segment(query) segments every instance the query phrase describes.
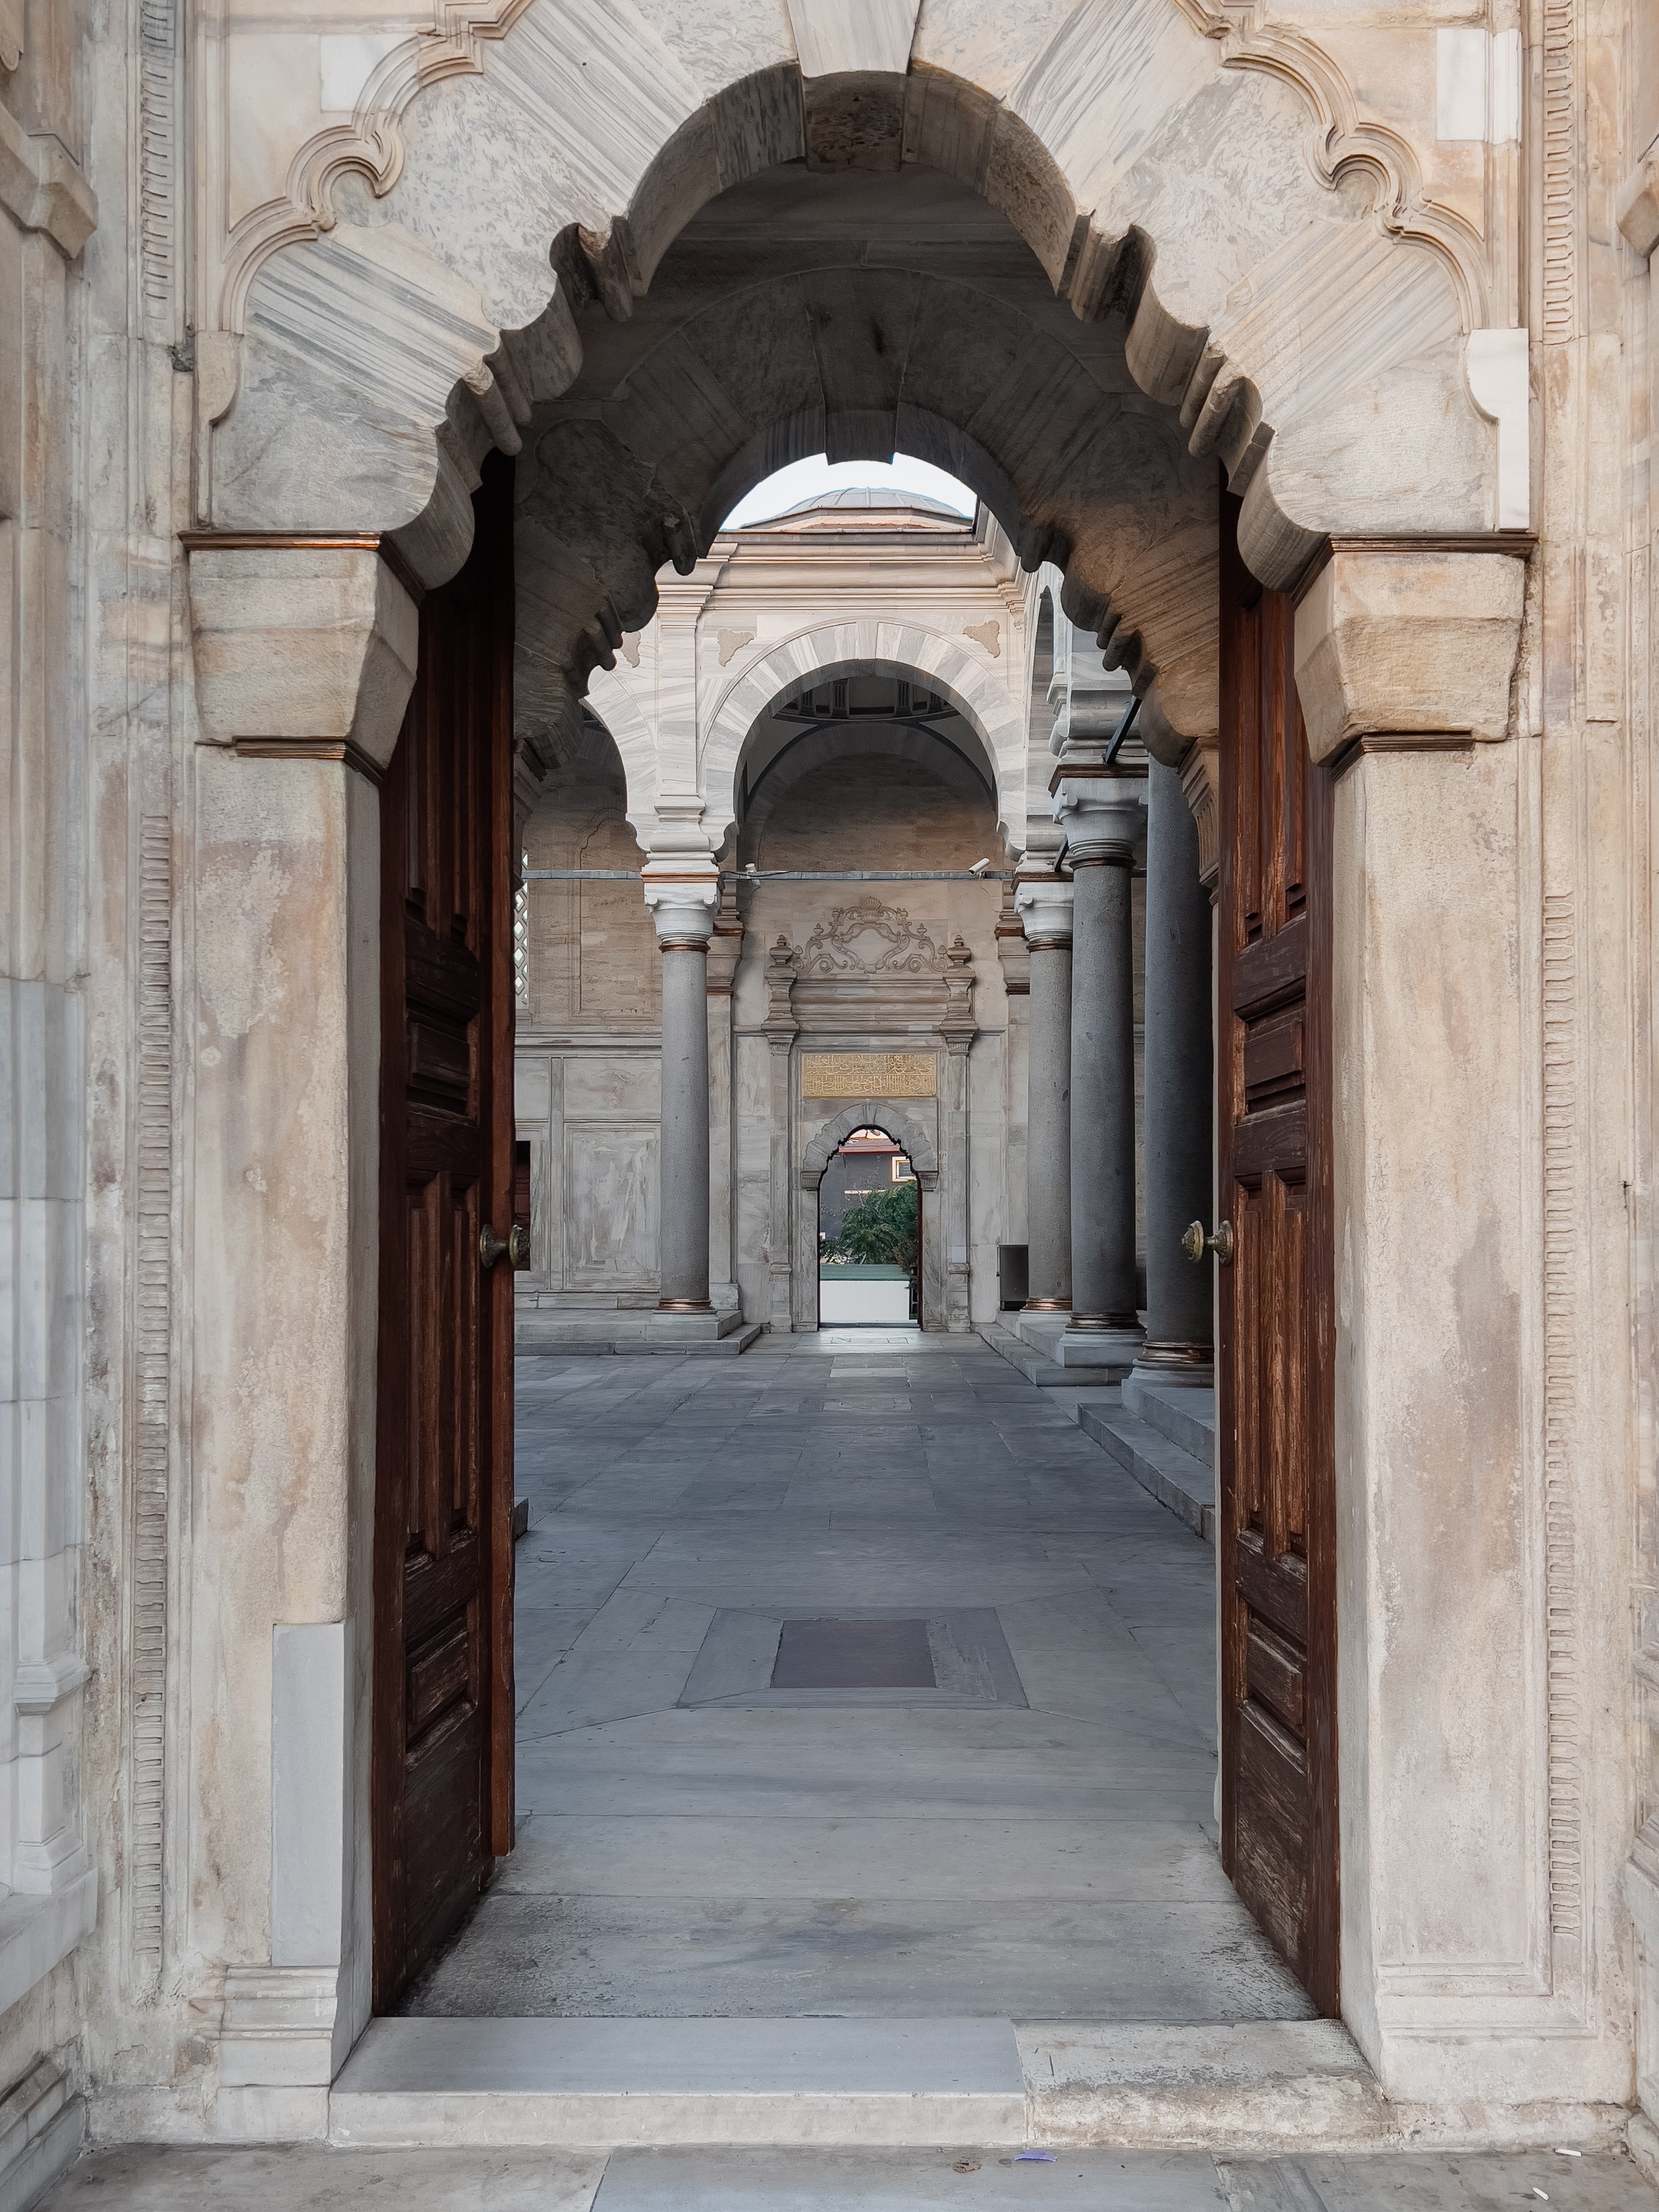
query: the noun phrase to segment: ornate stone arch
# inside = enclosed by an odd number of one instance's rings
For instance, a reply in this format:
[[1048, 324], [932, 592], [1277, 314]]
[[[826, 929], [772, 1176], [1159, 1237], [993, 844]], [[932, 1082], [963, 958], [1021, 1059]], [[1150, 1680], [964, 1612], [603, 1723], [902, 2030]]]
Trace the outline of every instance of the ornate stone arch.
[[662, 562], [687, 571], [708, 530], [707, 497], [739, 456], [758, 477], [781, 438], [824, 434], [847, 452], [890, 436], [983, 483], [1024, 557], [1064, 567], [1067, 611], [1115, 650], [1147, 700], [1142, 729], [1175, 748], [1213, 733], [1209, 570], [1195, 550], [1212, 525], [1217, 470], [1245, 502], [1239, 542], [1261, 580], [1288, 588], [1330, 533], [1467, 533], [1508, 523], [1527, 428], [1524, 380], [1492, 374], [1492, 337], [1524, 367], [1524, 335], [1482, 331], [1489, 288], [1483, 248], [1467, 222], [1427, 198], [1409, 138], [1364, 116], [1342, 70], [1309, 38], [1197, 0], [1094, 0], [1006, 19], [990, 64], [969, 0], [853, 11], [830, 0], [719, 15], [689, 50], [657, 0], [613, 18], [599, 0], [466, 0], [367, 71], [350, 121], [295, 125], [283, 186], [211, 241], [198, 333], [198, 520], [222, 531], [382, 532], [428, 583], [459, 564], [481, 458], [493, 446], [516, 452], [537, 410], [569, 389], [583, 362], [577, 316], [596, 305], [623, 323], [689, 217], [714, 196], [801, 159], [830, 169], [867, 156], [868, 131], [887, 129], [893, 160], [936, 170], [1006, 216], [1080, 322], [1121, 316], [1129, 392], [1106, 410], [1124, 451], [1068, 496], [1082, 388], [1023, 371], [1030, 404], [975, 384], [969, 349], [939, 344], [931, 382], [910, 351], [898, 416], [866, 422], [830, 390], [721, 383], [716, 363], [753, 356], [709, 340], [681, 362], [666, 337], [617, 425], [593, 414], [559, 425], [554, 479], [625, 457], [584, 505], [638, 545], [632, 562], [550, 559], [577, 689], [617, 626], [620, 591], [635, 628]]
[[890, 1100], [869, 1099], [848, 1108], [821, 1125], [802, 1152], [799, 1174], [799, 1187], [805, 1191], [815, 1191], [832, 1155], [857, 1128], [878, 1125], [902, 1144], [923, 1192], [930, 1192], [937, 1187], [939, 1166], [936, 1147], [926, 1131], [901, 1104]]
[[588, 686], [588, 702], [611, 738], [623, 768], [627, 790], [627, 817], [643, 851], [648, 850], [654, 820], [658, 780], [658, 753], [651, 726], [625, 681], [616, 672], [595, 671]]
[[716, 845], [736, 817], [738, 775], [743, 747], [757, 720], [779, 697], [807, 684], [878, 666], [902, 674], [921, 674], [963, 714], [983, 748], [993, 774], [1000, 830], [1012, 843], [1024, 834], [1024, 718], [1018, 702], [975, 651], [930, 628], [871, 616], [808, 629], [758, 651], [737, 672], [717, 698], [700, 739], [699, 784], [705, 805], [705, 827]]

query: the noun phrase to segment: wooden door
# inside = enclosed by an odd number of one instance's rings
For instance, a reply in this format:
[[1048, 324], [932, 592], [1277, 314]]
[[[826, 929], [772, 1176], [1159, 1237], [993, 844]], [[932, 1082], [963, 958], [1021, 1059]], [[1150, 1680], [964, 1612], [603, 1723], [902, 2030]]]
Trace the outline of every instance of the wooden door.
[[380, 1274], [375, 1543], [373, 1799], [374, 2003], [384, 2011], [462, 1917], [513, 1840], [512, 1278], [506, 1261], [487, 1265], [480, 1237], [507, 1232], [514, 1217], [511, 684], [513, 618], [510, 465], [489, 464], [475, 505], [475, 546], [461, 574], [422, 604], [417, 681], [382, 792], [382, 950]]
[[1219, 1269], [1218, 1449], [1224, 1864], [1236, 1887], [1326, 2015], [1338, 2012], [1338, 1862], [1334, 1695], [1334, 1297], [1330, 1060], [1330, 775], [1310, 765], [1293, 675], [1293, 601], [1255, 585], [1237, 554], [1237, 501], [1224, 496], [1221, 582], [1221, 840], [1218, 956], [1219, 1206], [1233, 1231], [1236, 1257]]

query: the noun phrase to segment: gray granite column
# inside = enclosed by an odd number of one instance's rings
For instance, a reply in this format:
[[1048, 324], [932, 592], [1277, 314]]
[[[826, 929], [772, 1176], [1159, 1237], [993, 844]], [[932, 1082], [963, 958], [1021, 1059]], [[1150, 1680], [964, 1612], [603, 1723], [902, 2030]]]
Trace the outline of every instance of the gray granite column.
[[709, 1287], [709, 1103], [706, 961], [713, 916], [706, 908], [670, 908], [659, 906], [655, 911], [662, 969], [662, 1023], [659, 1249], [660, 1252], [660, 1312], [712, 1311]]
[[1029, 1089], [1027, 1139], [1027, 1232], [1029, 1267], [1027, 1313], [1069, 1311], [1072, 1295], [1071, 1216], [1072, 883], [1050, 872], [1019, 882], [1015, 896], [1030, 952]]
[[1126, 1364], [1139, 1344], [1135, 1240], [1134, 1069], [1131, 872], [1144, 818], [1145, 780], [1139, 773], [1067, 764], [1063, 758], [1056, 793], [1056, 815], [1065, 824], [1073, 874], [1071, 1148], [1073, 1313], [1061, 1350], [1066, 1364]]
[[1147, 1253], [1147, 1332], [1136, 1359], [1137, 1370], [1165, 1379], [1207, 1382], [1212, 1378], [1212, 1269], [1191, 1266], [1179, 1241], [1190, 1221], [1211, 1218], [1214, 1085], [1212, 1048], [1211, 904], [1200, 877], [1198, 830], [1176, 770], [1153, 763], [1149, 767], [1146, 860], [1145, 1089]]

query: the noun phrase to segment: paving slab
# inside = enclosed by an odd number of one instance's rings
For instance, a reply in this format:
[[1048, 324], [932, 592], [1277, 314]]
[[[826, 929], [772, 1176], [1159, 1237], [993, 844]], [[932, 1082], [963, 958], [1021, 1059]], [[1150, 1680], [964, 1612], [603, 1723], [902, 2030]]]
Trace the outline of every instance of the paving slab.
[[[622, 1358], [526, 1362], [519, 1388], [519, 1464], [532, 1522], [518, 1552], [519, 1805], [531, 1826], [477, 1914], [404, 2000], [410, 2014], [797, 2016], [815, 2011], [898, 2017], [921, 2011], [1065, 2020], [1300, 2017], [1307, 2005], [1224, 1878], [1215, 1850], [1213, 1559], [1076, 1425], [1079, 1406], [1121, 1402], [1117, 1389], [1033, 1389], [981, 1340], [894, 1330], [763, 1340], [738, 1362]], [[772, 1680], [786, 1620], [924, 1620], [933, 1684], [781, 1688]]]
[[942, 2205], [980, 2212], [1516, 2212], [1547, 2199], [1552, 2212], [1655, 2212], [1659, 2198], [1628, 2157], [1610, 2150], [1570, 2159], [1547, 2146], [1520, 2153], [1389, 2152], [1339, 2156], [1316, 2152], [1256, 2160], [1188, 2150], [969, 2143], [904, 2148], [652, 2148], [596, 2151], [550, 2148], [133, 2148], [92, 2151], [43, 2200], [42, 2212], [89, 2212], [94, 2206], [141, 2212], [349, 2212], [394, 2201], [403, 2212], [927, 2212]]

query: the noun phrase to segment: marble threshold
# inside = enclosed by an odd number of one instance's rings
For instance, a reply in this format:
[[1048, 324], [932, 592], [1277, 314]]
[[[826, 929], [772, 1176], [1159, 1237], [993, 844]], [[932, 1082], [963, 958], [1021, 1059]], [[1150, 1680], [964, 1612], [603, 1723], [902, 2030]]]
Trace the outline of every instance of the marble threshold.
[[374, 2021], [334, 2083], [330, 2100], [330, 2141], [338, 2148], [537, 2146], [599, 2149], [700, 2145], [918, 2148], [955, 2141], [1001, 2148], [1037, 2142], [1157, 2148], [1225, 2142], [1237, 2148], [1375, 2149], [1399, 2138], [1400, 2123], [1340, 2023], [1312, 2020], [1202, 2026], [1016, 2023], [1001, 2019], [690, 2019], [398, 2017]]

